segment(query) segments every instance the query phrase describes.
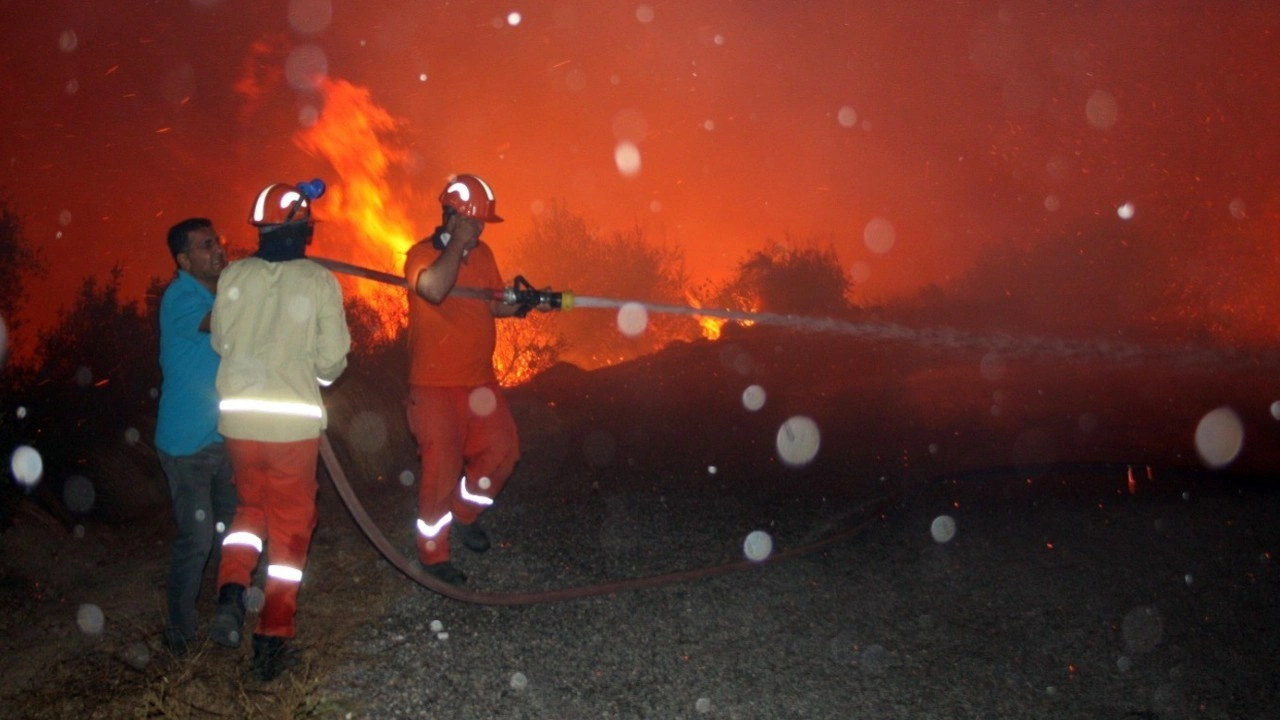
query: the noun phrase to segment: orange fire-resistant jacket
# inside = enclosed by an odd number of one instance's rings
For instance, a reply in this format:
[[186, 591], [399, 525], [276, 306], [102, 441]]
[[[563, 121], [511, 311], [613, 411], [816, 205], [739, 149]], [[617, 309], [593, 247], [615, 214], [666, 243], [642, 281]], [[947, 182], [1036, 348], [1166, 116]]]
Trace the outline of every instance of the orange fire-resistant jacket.
[[[411, 356], [409, 384], [430, 387], [476, 387], [494, 382], [493, 357], [496, 341], [495, 321], [488, 301], [450, 296], [438, 305], [428, 302], [415, 292], [418, 276], [436, 260], [440, 253], [427, 239], [408, 250], [405, 263], [405, 276], [409, 283], [409, 345]], [[503, 282], [491, 249], [481, 241], [467, 256], [460, 267], [455, 287], [503, 290]]]

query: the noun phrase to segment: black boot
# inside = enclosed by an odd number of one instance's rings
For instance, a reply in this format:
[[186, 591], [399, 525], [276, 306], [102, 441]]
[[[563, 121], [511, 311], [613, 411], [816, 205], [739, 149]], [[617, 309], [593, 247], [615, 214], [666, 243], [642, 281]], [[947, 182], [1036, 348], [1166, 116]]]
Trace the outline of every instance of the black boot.
[[426, 573], [450, 585], [459, 586], [466, 582], [467, 576], [449, 561], [442, 562], [423, 566]]
[[490, 548], [490, 541], [485, 531], [476, 522], [469, 525], [456, 521], [453, 525], [453, 531], [457, 533], [459, 538], [465, 547], [474, 552], [478, 553], [482, 553]]
[[286, 646], [284, 638], [254, 634], [252, 640], [253, 654], [252, 667], [254, 675], [259, 681], [268, 682], [276, 678], [286, 669], [296, 664], [296, 654]]
[[231, 648], [238, 648], [242, 640], [242, 631], [245, 613], [244, 596], [245, 586], [234, 583], [228, 583], [220, 588], [217, 610], [210, 631], [211, 639], [217, 644]]

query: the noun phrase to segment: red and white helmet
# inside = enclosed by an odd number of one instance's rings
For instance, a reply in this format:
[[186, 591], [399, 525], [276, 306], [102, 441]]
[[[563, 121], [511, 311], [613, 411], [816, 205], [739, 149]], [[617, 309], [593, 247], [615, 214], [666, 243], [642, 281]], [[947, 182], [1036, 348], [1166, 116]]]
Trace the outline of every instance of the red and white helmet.
[[478, 176], [470, 174], [461, 174], [454, 177], [446, 186], [439, 198], [442, 205], [453, 209], [462, 215], [489, 223], [503, 222], [502, 218], [495, 213], [496, 203], [493, 191], [487, 183]]
[[254, 202], [249, 220], [250, 224], [257, 227], [306, 222], [311, 221], [311, 211], [308, 197], [296, 186], [284, 183], [272, 183], [259, 192]]

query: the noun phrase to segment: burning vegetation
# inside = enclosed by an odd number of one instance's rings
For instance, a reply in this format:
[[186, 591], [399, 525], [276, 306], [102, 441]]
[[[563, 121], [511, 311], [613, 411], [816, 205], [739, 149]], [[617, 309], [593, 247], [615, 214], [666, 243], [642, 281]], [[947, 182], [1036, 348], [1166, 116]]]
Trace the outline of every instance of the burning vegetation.
[[[477, 171], [494, 180], [507, 223], [486, 232], [503, 274], [578, 294], [578, 308], [501, 322], [494, 365], [518, 412], [527, 455], [503, 529], [516, 539], [496, 553], [513, 585], [654, 569], [684, 552], [701, 564], [725, 546], [753, 561], [838, 522], [888, 486], [995, 465], [1013, 469], [1000, 492], [965, 487], [999, 511], [1024, 498], [1039, 512], [1062, 507], [1039, 493], [1044, 466], [1098, 460], [1114, 485], [1060, 522], [1028, 528], [1026, 544], [949, 543], [978, 517], [953, 483], [932, 486], [938, 508], [908, 508], [909, 557], [872, 551], [876, 573], [850, 562], [826, 567], [858, 582], [910, 575], [918, 584], [840, 596], [889, 629], [910, 609], [922, 651], [909, 662], [937, 679], [957, 665], [937, 649], [936, 621], [967, 610], [936, 591], [936, 580], [994, 576], [982, 562], [1010, 551], [1009, 582], [955, 627], [984, 628], [999, 602], [1030, 631], [990, 664], [993, 687], [1067, 687], [1147, 668], [1157, 698], [1200, 671], [1159, 666], [1164, 622], [1146, 607], [1098, 623], [1098, 599], [1115, 589], [1173, 599], [1179, 634], [1230, 656], [1237, 651], [1197, 609], [1186, 564], [1232, 571], [1209, 606], [1266, 611], [1275, 586], [1273, 522], [1235, 526], [1215, 509], [1183, 514], [1165, 466], [1193, 467], [1219, 490], [1229, 468], [1274, 479], [1280, 402], [1270, 397], [1280, 325], [1280, 246], [1276, 236], [1274, 11], [1260, 10], [1231, 26], [1219, 10], [1103, 2], [1028, 13], [1011, 4], [727, 3], [679, 3], [620, 12], [566, 2], [477, 19], [475, 3], [368, 4], [336, 25], [328, 0], [290, 2], [286, 31], [277, 4], [200, 1], [118, 11], [63, 7], [18, 13], [5, 29], [12, 67], [6, 166], [39, 231], [29, 236], [5, 197], [0, 205], [0, 438], [12, 479], [0, 491], [0, 532], [19, 519], [52, 531], [58, 550], [29, 533], [31, 583], [5, 578], [8, 657], [39, 649], [70, 620], [96, 649], [51, 674], [53, 689], [29, 703], [51, 717], [120, 710], [93, 700], [128, 684], [143, 697], [130, 711], [243, 715], [256, 700], [235, 677], [166, 676], [124, 609], [126, 597], [153, 615], [155, 536], [167, 531], [169, 503], [154, 448], [156, 306], [162, 284], [146, 272], [173, 269], [159, 243], [137, 243], [180, 212], [240, 219], [243, 183], [321, 174], [329, 182], [312, 253], [398, 277], [406, 252], [439, 222], [437, 190], [450, 172]], [[404, 421], [406, 290], [342, 276], [354, 346], [351, 371], [326, 397], [336, 446], [389, 527], [400, 527], [417, 460]], [[368, 547], [335, 521], [315, 554], [324, 611], [355, 626], [397, 601], [398, 577], [370, 583]], [[835, 666], [834, 682], [914, 696], [920, 676], [834, 618], [800, 667], [811, 681]], [[1152, 496], [1161, 498], [1114, 548], [1138, 548], [1111, 579], [1076, 561], [1079, 624], [1063, 632], [1061, 607], [1025, 610], [1052, 593], [1021, 571], [1073, 551], [1121, 526]], [[117, 574], [116, 540], [134, 539], [136, 587], [79, 604], [81, 573]], [[48, 263], [76, 295], [64, 312], [29, 283]], [[683, 611], [738, 606], [768, 621], [777, 595], [753, 606], [731, 585], [720, 603], [684, 603]], [[662, 625], [682, 636], [662, 649], [684, 669], [703, 661], [680, 622]], [[1240, 532], [1221, 543], [1170, 543], [1178, 527]], [[322, 676], [305, 676], [291, 709], [311, 713]], [[1239, 716], [1220, 702], [1239, 673], [1202, 691], [1217, 716]], [[509, 682], [518, 699], [554, 695], [520, 671]], [[789, 677], [708, 664], [702, 677]], [[36, 308], [58, 318], [33, 336], [21, 315]], [[1151, 570], [1151, 586], [1128, 588], [1125, 569]], [[232, 201], [174, 179], [211, 179]], [[140, 273], [150, 284], [139, 300], [121, 283]], [[764, 643], [732, 663], [777, 658]], [[1051, 638], [1043, 668], [1025, 649]], [[42, 626], [27, 621], [32, 606], [58, 617]], [[116, 27], [148, 27], [141, 37], [111, 37]], [[1277, 646], [1258, 634], [1262, 669]], [[348, 648], [318, 645], [312, 655], [338, 658]], [[564, 636], [600, 638], [580, 630], [570, 612]], [[750, 647], [742, 635], [704, 647]], [[386, 649], [412, 645], [396, 627]], [[1240, 627], [1275, 627], [1255, 612]], [[527, 637], [552, 636], [534, 621]], [[1134, 656], [1105, 656], [1122, 643]], [[785, 641], [798, 638], [780, 614]]]

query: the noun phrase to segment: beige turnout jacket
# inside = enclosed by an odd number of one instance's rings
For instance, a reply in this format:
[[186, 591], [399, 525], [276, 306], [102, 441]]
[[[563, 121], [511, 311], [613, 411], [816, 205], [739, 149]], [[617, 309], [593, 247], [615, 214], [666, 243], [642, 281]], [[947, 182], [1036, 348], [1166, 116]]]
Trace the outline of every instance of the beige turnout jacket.
[[333, 382], [345, 370], [351, 341], [344, 314], [341, 288], [331, 272], [306, 258], [272, 263], [253, 256], [230, 264], [220, 276], [211, 322], [211, 344], [221, 356], [216, 385], [220, 397], [218, 429], [225, 437], [273, 442], [290, 442], [318, 437], [328, 423], [319, 388]]

